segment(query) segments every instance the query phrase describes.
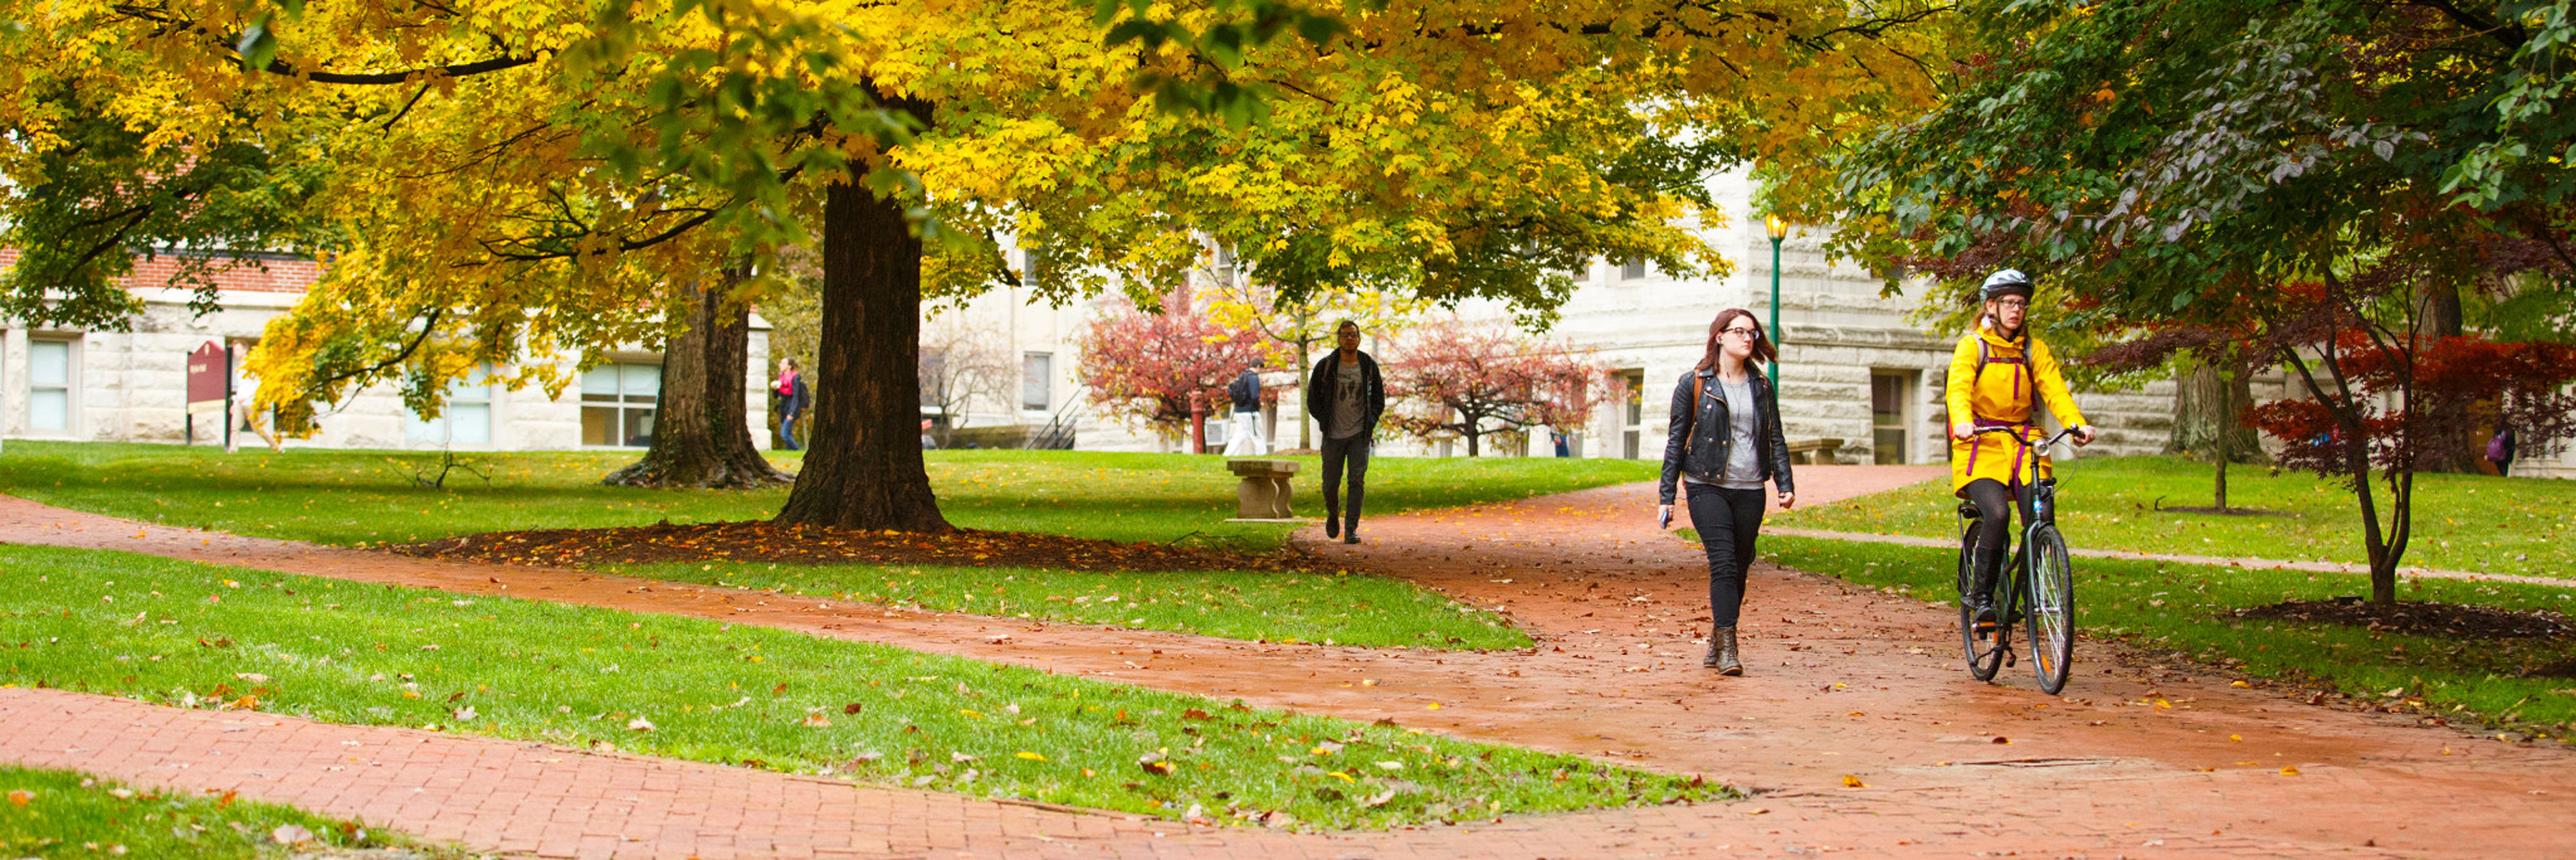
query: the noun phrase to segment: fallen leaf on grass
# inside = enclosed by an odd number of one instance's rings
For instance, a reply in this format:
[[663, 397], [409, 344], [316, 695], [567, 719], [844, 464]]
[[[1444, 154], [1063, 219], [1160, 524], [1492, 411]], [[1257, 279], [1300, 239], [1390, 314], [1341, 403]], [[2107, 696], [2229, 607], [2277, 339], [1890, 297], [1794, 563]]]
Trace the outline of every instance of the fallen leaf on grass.
[[6, 797], [13, 806], [24, 807], [31, 803], [34, 795], [26, 790], [11, 790]]
[[1015, 754], [1017, 758], [1025, 760], [1044, 762], [1049, 760], [1044, 755], [1031, 751], [1021, 751]]
[[863, 704], [854, 702], [845, 705], [841, 711], [846, 715], [855, 715], [861, 713], [863, 709]]
[[632, 719], [626, 723], [626, 728], [633, 731], [642, 732], [650, 732], [656, 728], [653, 723], [643, 717], [639, 716]]
[[293, 845], [314, 840], [314, 834], [309, 830], [298, 825], [289, 824], [279, 826], [270, 833], [271, 838], [280, 845]]
[[800, 721], [800, 725], [813, 728], [829, 727], [832, 723], [826, 715], [819, 713], [812, 713], [804, 716]]

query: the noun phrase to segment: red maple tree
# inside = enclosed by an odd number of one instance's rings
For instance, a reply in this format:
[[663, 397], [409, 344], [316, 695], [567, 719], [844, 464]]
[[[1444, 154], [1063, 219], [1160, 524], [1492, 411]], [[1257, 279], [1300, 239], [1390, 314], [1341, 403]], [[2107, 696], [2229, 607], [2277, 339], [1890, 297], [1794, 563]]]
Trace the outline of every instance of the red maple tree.
[[[1229, 330], [1199, 312], [1184, 289], [1166, 298], [1162, 312], [1146, 311], [1121, 298], [1109, 312], [1091, 322], [1081, 339], [1081, 357], [1076, 368], [1077, 379], [1089, 388], [1089, 400], [1106, 414], [1142, 423], [1168, 439], [1184, 438], [1190, 425], [1193, 397], [1212, 413], [1228, 410], [1226, 388], [1245, 370], [1269, 371], [1262, 338], [1255, 330]], [[1264, 404], [1277, 400], [1279, 388], [1266, 386], [1261, 394]]]
[[1479, 455], [1481, 436], [1542, 426], [1565, 428], [1587, 423], [1604, 389], [1608, 368], [1585, 351], [1528, 337], [1498, 324], [1471, 324], [1452, 319], [1427, 326], [1408, 336], [1383, 371], [1390, 399], [1398, 402], [1382, 420], [1395, 431], [1426, 441], [1464, 437], [1470, 457]]

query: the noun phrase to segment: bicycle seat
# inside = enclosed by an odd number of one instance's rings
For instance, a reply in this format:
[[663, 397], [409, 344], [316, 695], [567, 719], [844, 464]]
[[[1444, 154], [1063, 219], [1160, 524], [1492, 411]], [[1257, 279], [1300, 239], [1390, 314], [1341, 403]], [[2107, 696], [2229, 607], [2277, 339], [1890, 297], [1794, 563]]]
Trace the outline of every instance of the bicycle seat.
[[1964, 519], [1978, 519], [1980, 515], [1979, 511], [1973, 502], [1966, 502], [1962, 501], [1959, 505], [1957, 509], [1958, 514]]

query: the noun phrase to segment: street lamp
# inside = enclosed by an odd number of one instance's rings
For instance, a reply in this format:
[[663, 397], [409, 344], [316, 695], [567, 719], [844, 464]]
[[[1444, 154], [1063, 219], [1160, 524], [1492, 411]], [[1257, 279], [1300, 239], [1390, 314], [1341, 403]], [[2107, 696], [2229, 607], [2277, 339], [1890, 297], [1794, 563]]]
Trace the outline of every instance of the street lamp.
[[[1776, 348], [1782, 341], [1780, 325], [1780, 247], [1788, 229], [1788, 223], [1775, 214], [1766, 216], [1766, 229], [1772, 251], [1770, 313], [1769, 332]], [[1766, 371], [1776, 392], [1778, 377], [1778, 360], [1775, 353], [1774, 359], [1766, 364]]]

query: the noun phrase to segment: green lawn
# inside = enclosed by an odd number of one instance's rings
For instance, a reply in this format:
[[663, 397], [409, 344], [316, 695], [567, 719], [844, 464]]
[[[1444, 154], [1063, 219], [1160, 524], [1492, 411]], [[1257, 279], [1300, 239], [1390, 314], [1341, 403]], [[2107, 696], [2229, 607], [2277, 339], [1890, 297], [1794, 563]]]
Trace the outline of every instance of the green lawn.
[[132, 790], [117, 782], [67, 771], [34, 769], [0, 764], [0, 856], [15, 858], [183, 858], [217, 860], [284, 857], [289, 853], [279, 834], [302, 842], [300, 850], [311, 851], [320, 846], [349, 849], [407, 846], [425, 860], [466, 857], [462, 852], [422, 847], [394, 835], [278, 805], [152, 789]]
[[[438, 467], [437, 454], [323, 450], [223, 454], [215, 449], [133, 444], [13, 442], [0, 457], [0, 490], [57, 506], [183, 526], [342, 545], [401, 543], [487, 531], [763, 519], [773, 515], [787, 491], [643, 491], [600, 485], [597, 478], [634, 457], [629, 453], [550, 452], [468, 456], [483, 476], [452, 472], [443, 488], [423, 487], [417, 477]], [[1136, 574], [910, 565], [785, 566], [722, 563], [616, 566], [615, 572], [951, 611], [1177, 631], [1233, 638], [1468, 649], [1527, 647], [1527, 636], [1484, 613], [1406, 583], [1370, 576], [1324, 576], [1232, 571]], [[1158, 541], [1256, 553], [1277, 550], [1294, 526], [1222, 522], [1234, 513], [1234, 480], [1216, 457], [1186, 455], [1010, 451], [939, 451], [926, 454], [944, 512], [958, 526], [1128, 541]], [[1516, 498], [1653, 478], [1653, 465], [1625, 460], [1381, 458], [1372, 464], [1368, 511], [1375, 514]], [[1309, 480], [1300, 513], [1320, 513]]]
[[1364, 575], [1274, 572], [1111, 573], [1014, 568], [860, 565], [803, 566], [788, 564], [716, 562], [605, 566], [599, 569], [623, 575], [759, 589], [922, 609], [1171, 631], [1236, 639], [1380, 647], [1418, 647], [1440, 649], [1509, 649], [1529, 647], [1532, 640], [1497, 616], [1400, 580]]
[[1278, 813], [1317, 827], [1365, 827], [1734, 795], [1697, 779], [1632, 771], [1571, 756], [1450, 740], [1394, 726], [1280, 712], [1012, 667], [709, 621], [283, 575], [112, 552], [0, 545], [0, 684], [45, 685], [189, 707], [254, 706], [328, 722], [419, 727], [851, 778], [861, 781], [1182, 817], [1194, 807], [1223, 822]]
[[[2429, 714], [2537, 729], [2550, 736], [2576, 732], [2576, 678], [2527, 675], [2532, 670], [2576, 657], [2576, 642], [2529, 639], [2484, 640], [2392, 634], [2342, 625], [2237, 619], [2229, 611], [2297, 599], [2316, 600], [2367, 593], [2367, 581], [2360, 576], [2076, 558], [2079, 629], [2095, 637], [2113, 637], [2265, 678], [2322, 683], [2346, 693], [2392, 703], [2415, 701]], [[1955, 550], [1770, 535], [1763, 538], [1765, 554], [1780, 563], [1947, 604], [1955, 599]], [[2576, 610], [2576, 597], [2563, 588], [2444, 580], [2413, 580], [2400, 585], [2400, 600], [2462, 603], [2518, 609]], [[2079, 644], [2075, 676], [2066, 694], [2082, 697], [2088, 657]], [[2029, 684], [2027, 669], [2001, 678], [2008, 683]], [[1938, 645], [1956, 653], [1954, 633]]]
[[[2230, 469], [2230, 504], [2280, 515], [2228, 516], [2156, 510], [2160, 507], [2211, 505], [2212, 466], [2171, 457], [2079, 458], [2060, 467], [2060, 523], [2072, 546], [2160, 553], [2366, 563], [2358, 507], [2351, 492], [2339, 482], [2292, 471], [2271, 477], [2264, 468], [2240, 466]], [[2415, 533], [2402, 563], [2430, 568], [2550, 576], [2576, 576], [2576, 482], [2427, 473], [2416, 477]], [[1947, 477], [1930, 483], [1772, 516], [1771, 526], [1956, 539], [1960, 527]], [[2383, 518], [2387, 514], [2385, 486], [2377, 493]]]
[[[602, 486], [597, 479], [637, 456], [621, 452], [540, 452], [467, 455], [490, 480], [452, 473], [443, 489], [419, 486], [417, 476], [436, 473], [436, 453], [294, 449], [281, 453], [116, 443], [53, 443], [12, 440], [0, 458], [0, 491], [58, 506], [174, 525], [341, 545], [415, 541], [488, 531], [766, 519], [775, 514], [787, 491], [664, 491]], [[1236, 481], [1217, 456], [963, 449], [928, 452], [930, 476], [946, 517], [960, 527], [1045, 533], [1125, 541], [1177, 541], [1260, 552], [1277, 548], [1293, 526], [1222, 522], [1234, 514]], [[1654, 463], [1609, 459], [1384, 457], [1372, 460], [1367, 512], [1377, 514], [1505, 500], [1655, 478]], [[1313, 478], [1319, 460], [1307, 456], [1296, 484], [1298, 514], [1321, 515]]]

